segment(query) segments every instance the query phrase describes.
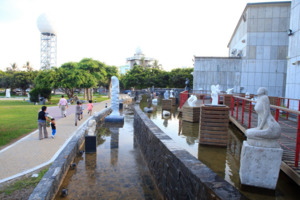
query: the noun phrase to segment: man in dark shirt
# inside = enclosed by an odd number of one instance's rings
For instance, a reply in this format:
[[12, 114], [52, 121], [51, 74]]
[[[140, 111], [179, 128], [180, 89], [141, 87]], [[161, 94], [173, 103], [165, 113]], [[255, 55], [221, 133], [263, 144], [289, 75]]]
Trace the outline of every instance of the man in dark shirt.
[[47, 111], [47, 107], [46, 106], [42, 106], [41, 110], [38, 114], [38, 121], [39, 135], [39, 139], [41, 140], [43, 139], [42, 134], [42, 127], [44, 131], [44, 138], [48, 138], [48, 135], [46, 127], [46, 121], [50, 121], [47, 116], [46, 109]]

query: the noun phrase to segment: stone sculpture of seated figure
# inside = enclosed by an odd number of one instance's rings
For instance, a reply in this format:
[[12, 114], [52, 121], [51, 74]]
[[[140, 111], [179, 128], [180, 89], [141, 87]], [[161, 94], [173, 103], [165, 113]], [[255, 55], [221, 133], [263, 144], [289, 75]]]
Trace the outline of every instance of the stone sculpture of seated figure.
[[270, 110], [270, 106], [269, 99], [267, 95], [267, 89], [262, 87], [258, 89], [257, 94], [258, 96], [257, 101], [254, 108], [257, 113], [258, 117], [258, 126], [255, 128], [253, 128], [246, 130], [247, 141], [249, 145], [254, 146], [272, 148], [276, 148], [280, 147], [278, 143], [278, 139], [280, 136], [281, 128], [280, 126], [275, 120], [271, 114]]

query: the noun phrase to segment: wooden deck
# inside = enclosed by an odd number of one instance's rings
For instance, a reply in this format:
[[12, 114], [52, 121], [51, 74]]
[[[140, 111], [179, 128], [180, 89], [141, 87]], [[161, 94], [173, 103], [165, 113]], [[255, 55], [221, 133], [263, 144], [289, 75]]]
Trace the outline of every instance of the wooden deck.
[[[295, 151], [296, 147], [297, 127], [297, 122], [291, 121], [293, 120], [288, 120], [280, 116], [278, 121], [281, 127], [281, 136], [279, 140], [279, 143], [283, 150], [283, 155], [282, 159], [281, 170], [284, 172], [293, 180], [300, 186], [300, 162], [298, 163], [298, 167], [295, 167]], [[247, 128], [248, 130], [249, 114], [249, 113], [245, 111], [244, 116], [244, 121], [243, 125], [241, 122], [242, 120], [242, 109], [239, 105], [238, 120], [236, 118], [236, 106], [234, 112], [234, 117], [231, 117], [231, 112], [230, 115], [230, 121], [236, 125], [244, 134]], [[256, 127], [257, 125], [257, 114], [253, 111], [252, 110], [251, 121], [251, 128]]]

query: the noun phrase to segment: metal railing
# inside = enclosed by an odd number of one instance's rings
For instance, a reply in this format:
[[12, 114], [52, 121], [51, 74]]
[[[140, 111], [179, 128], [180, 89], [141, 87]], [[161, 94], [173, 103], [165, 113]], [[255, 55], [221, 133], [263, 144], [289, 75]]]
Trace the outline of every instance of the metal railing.
[[[239, 106], [242, 106], [241, 113], [241, 124], [244, 125], [245, 119], [245, 114], [249, 113], [248, 114], [248, 125], [247, 123], [248, 128], [252, 128], [252, 118], [253, 112], [255, 112], [253, 109], [253, 104], [257, 102], [243, 97], [237, 96], [232, 96], [231, 101], [231, 115], [233, 118], [234, 116], [236, 120], [239, 120]], [[295, 139], [296, 145], [295, 150], [291, 149], [288, 146], [287, 149], [295, 151], [295, 167], [298, 167], [299, 158], [300, 144], [300, 100], [296, 100], [299, 102], [299, 107], [298, 111], [283, 107], [282, 106], [281, 102], [283, 98], [284, 99], [290, 100], [287, 98], [278, 97], [277, 100], [277, 106], [273, 105], [270, 105], [270, 109], [275, 110], [275, 117], [274, 117], [277, 122], [279, 122], [280, 112], [291, 113], [295, 114], [297, 117], [297, 122], [296, 120], [297, 125], [296, 132], [296, 141]], [[294, 141], [294, 138], [291, 138], [284, 133], [281, 133], [281, 135], [288, 138], [289, 139]], [[247, 107], [247, 111], [245, 111], [245, 107]], [[284, 118], [288, 119], [288, 116]], [[285, 116], [280, 116], [283, 117]]]

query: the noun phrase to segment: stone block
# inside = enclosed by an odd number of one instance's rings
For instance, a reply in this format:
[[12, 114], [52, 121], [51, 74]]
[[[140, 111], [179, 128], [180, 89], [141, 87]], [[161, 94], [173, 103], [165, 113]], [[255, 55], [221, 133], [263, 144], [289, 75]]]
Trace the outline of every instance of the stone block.
[[244, 140], [241, 155], [241, 160], [240, 173], [239, 171], [240, 176], [241, 184], [258, 187], [270, 189], [275, 190], [279, 174], [282, 156], [283, 150], [280, 148], [267, 148], [251, 146]]

